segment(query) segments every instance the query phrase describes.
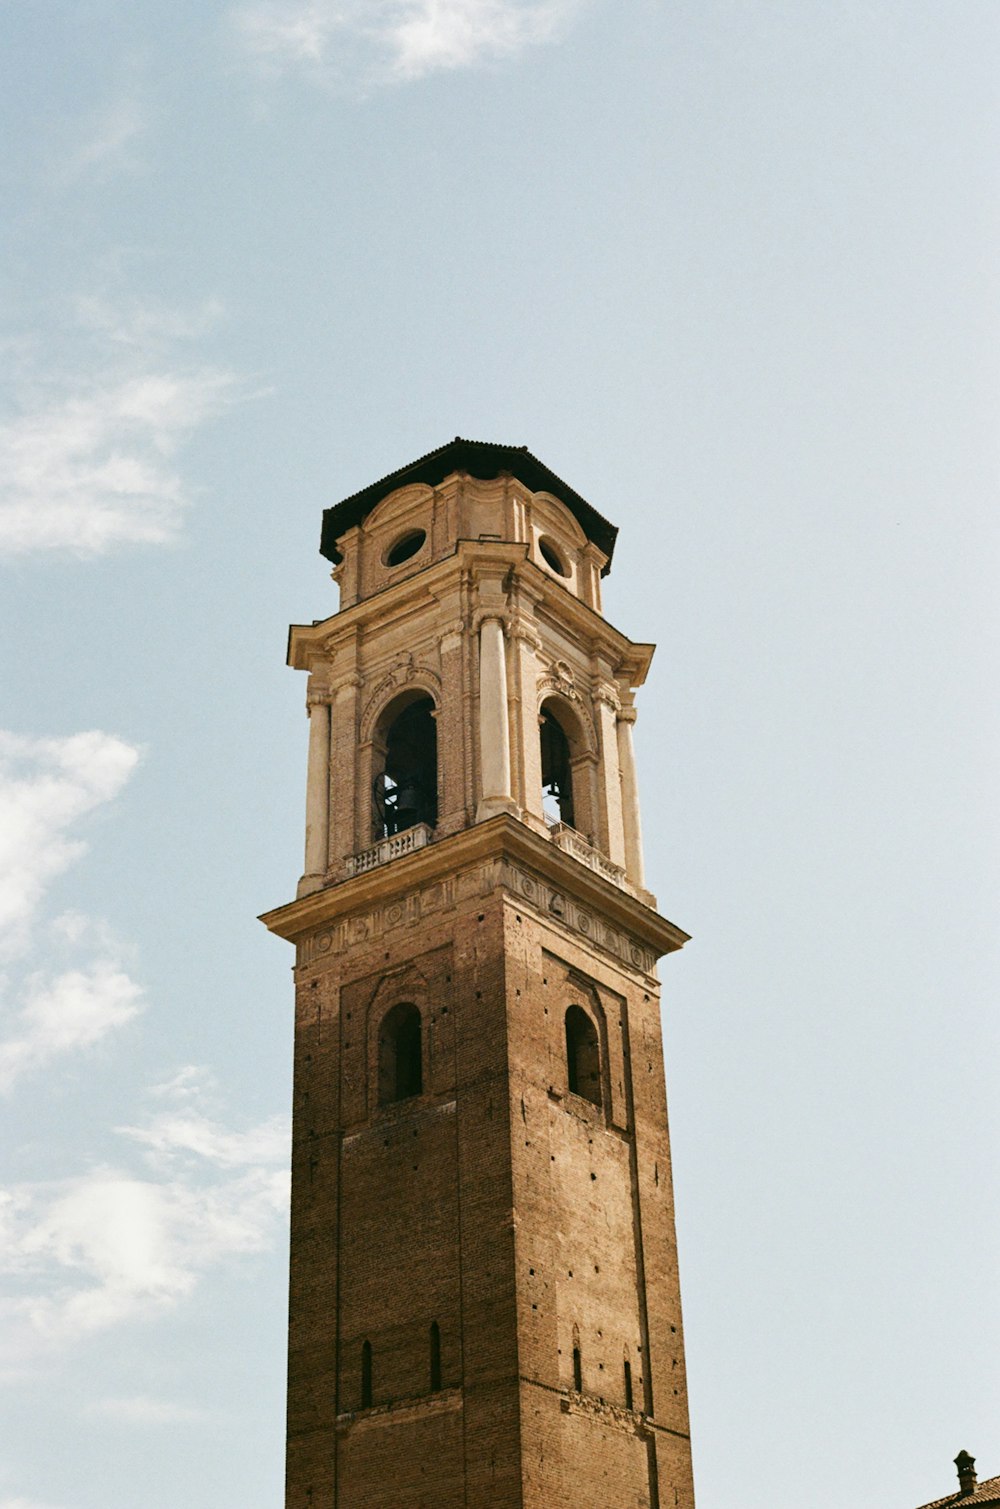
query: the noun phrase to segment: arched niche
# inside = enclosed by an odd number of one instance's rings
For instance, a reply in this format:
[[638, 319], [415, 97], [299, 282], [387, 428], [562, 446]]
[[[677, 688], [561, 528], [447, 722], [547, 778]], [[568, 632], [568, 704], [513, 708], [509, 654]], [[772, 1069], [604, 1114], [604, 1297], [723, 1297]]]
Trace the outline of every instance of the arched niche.
[[[434, 1040], [431, 1025], [434, 1015], [434, 1004], [427, 979], [419, 968], [412, 965], [401, 972], [395, 972], [381, 979], [371, 996], [365, 1009], [366, 1065], [366, 1097], [364, 1115], [370, 1118], [412, 1096], [396, 1093], [405, 1083], [416, 1083], [416, 1070], [413, 1066], [419, 1026], [419, 1078], [421, 1094], [429, 1091], [433, 1083]], [[408, 1054], [411, 1068], [399, 1075], [398, 1053]]]
[[589, 1101], [599, 1109], [603, 1108], [604, 1100], [601, 1043], [598, 1027], [590, 1015], [581, 1005], [574, 1003], [568, 1006], [564, 1019], [566, 1050], [567, 1087], [569, 1092]]
[[378, 1102], [381, 1107], [422, 1095], [424, 1082], [423, 1053], [423, 1020], [419, 1009], [413, 1002], [399, 1002], [387, 1011], [379, 1024], [378, 1039]]

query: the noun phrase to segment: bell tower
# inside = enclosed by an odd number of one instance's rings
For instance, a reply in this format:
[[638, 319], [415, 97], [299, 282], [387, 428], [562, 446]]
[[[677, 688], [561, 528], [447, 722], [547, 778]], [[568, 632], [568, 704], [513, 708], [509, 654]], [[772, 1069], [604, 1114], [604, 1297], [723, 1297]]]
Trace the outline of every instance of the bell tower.
[[325, 511], [321, 547], [341, 591], [337, 614], [290, 630], [289, 664], [308, 673], [309, 742], [305, 866], [296, 899], [262, 919], [297, 949], [286, 1509], [694, 1509], [656, 962], [688, 938], [659, 915], [644, 882], [632, 729], [653, 646], [633, 643], [601, 617], [600, 591], [617, 530], [526, 449], [456, 440]]

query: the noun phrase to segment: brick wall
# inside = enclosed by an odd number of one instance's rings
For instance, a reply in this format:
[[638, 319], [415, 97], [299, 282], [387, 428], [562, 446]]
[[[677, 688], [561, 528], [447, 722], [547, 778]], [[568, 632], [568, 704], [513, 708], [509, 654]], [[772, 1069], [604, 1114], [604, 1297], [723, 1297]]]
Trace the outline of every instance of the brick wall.
[[[381, 925], [347, 921], [301, 944], [297, 991], [289, 1370], [288, 1509], [601, 1509], [693, 1505], [657, 991], [647, 969], [626, 967], [509, 886], [497, 864], [435, 882], [433, 906], [392, 897], [407, 861], [386, 865]], [[385, 1013], [401, 1001], [414, 1003], [422, 1014], [423, 1094], [396, 1104], [378, 1104], [379, 1032]], [[594, 1022], [601, 1048], [601, 1106], [569, 1091], [564, 1012], [574, 1003]], [[440, 1329], [440, 1388], [431, 1389], [431, 1323]], [[371, 1405], [361, 1399], [363, 1343], [372, 1347]], [[573, 1347], [580, 1349], [581, 1389], [574, 1387]], [[625, 1360], [632, 1374], [632, 1409], [626, 1400]], [[570, 878], [582, 867], [558, 857]]]

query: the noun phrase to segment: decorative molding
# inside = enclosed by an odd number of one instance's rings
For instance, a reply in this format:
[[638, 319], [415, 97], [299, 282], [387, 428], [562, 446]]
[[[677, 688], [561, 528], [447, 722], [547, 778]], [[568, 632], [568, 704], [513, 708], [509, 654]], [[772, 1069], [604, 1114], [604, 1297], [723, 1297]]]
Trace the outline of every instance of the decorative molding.
[[621, 700], [617, 688], [610, 682], [601, 682], [596, 685], [593, 695], [595, 702], [607, 705], [618, 715], [622, 710]]
[[414, 892], [428, 896], [436, 886], [448, 886], [456, 899], [488, 897], [504, 880], [504, 865], [520, 867], [532, 878], [544, 878], [550, 888], [577, 898], [585, 913], [639, 944], [640, 955], [655, 959], [684, 947], [690, 935], [657, 912], [652, 905], [611, 884], [563, 852], [534, 826], [505, 813], [486, 822], [460, 827], [439, 836], [430, 845], [397, 859], [392, 865], [331, 884], [265, 912], [260, 919], [274, 934], [297, 944], [327, 931], [333, 934], [349, 918], [378, 911], [389, 905], [402, 908]]
[[439, 707], [441, 694], [441, 677], [427, 665], [415, 662], [412, 652], [398, 657], [391, 668], [376, 684], [364, 707], [360, 723], [360, 742], [365, 743], [371, 739], [374, 725], [392, 691], [409, 686], [416, 686], [425, 689]]
[[516, 614], [508, 614], [504, 621], [506, 634], [510, 640], [526, 643], [536, 654], [542, 649], [542, 639], [536, 630]]
[[569, 702], [580, 724], [586, 749], [580, 753], [596, 753], [598, 744], [592, 712], [576, 685], [572, 668], [564, 661], [556, 661], [538, 677], [537, 686], [539, 713], [546, 698], [550, 696], [558, 696]]
[[502, 878], [509, 890], [531, 904], [543, 914], [555, 917], [566, 927], [631, 970], [636, 970], [651, 976], [655, 968], [655, 958], [651, 950], [629, 934], [610, 924], [570, 896], [508, 861], [504, 861]]
[[334, 697], [339, 697], [342, 692], [357, 689], [364, 685], [364, 678], [359, 672], [354, 671], [336, 680], [332, 686], [332, 693]]
[[446, 646], [451, 649], [454, 641], [461, 641], [465, 634], [467, 625], [464, 619], [458, 618], [444, 624], [439, 631], [439, 645], [443, 650]]
[[551, 682], [553, 689], [571, 699], [579, 699], [580, 694], [576, 687], [573, 669], [566, 660], [558, 659], [550, 662], [547, 679]]
[[474, 631], [478, 633], [484, 624], [494, 620], [498, 622], [503, 630], [507, 630], [507, 616], [505, 603], [496, 605], [477, 608], [472, 617], [472, 624]]
[[297, 963], [302, 966], [337, 957], [357, 945], [374, 942], [400, 929], [410, 928], [470, 897], [487, 897], [500, 885], [546, 920], [555, 920], [588, 946], [597, 949], [631, 972], [652, 976], [656, 967], [653, 951], [630, 934], [578, 902], [566, 892], [551, 885], [508, 860], [500, 858], [449, 876], [366, 912], [352, 914], [301, 938]]

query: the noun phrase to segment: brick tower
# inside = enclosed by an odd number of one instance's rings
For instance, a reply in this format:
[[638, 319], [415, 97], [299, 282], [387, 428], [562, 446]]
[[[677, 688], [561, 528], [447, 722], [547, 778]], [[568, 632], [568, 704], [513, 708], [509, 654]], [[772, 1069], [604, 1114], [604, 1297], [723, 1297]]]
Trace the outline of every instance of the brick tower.
[[307, 672], [310, 725], [305, 868], [296, 900], [262, 919], [297, 949], [286, 1509], [691, 1509], [693, 1498], [656, 960], [687, 941], [644, 889], [632, 735], [634, 690], [646, 677], [653, 647], [632, 643], [600, 616], [600, 589], [617, 531], [525, 449], [457, 440], [325, 511], [322, 544], [342, 596], [335, 616], [291, 628], [289, 664]]

